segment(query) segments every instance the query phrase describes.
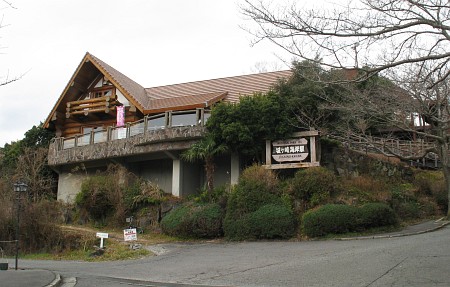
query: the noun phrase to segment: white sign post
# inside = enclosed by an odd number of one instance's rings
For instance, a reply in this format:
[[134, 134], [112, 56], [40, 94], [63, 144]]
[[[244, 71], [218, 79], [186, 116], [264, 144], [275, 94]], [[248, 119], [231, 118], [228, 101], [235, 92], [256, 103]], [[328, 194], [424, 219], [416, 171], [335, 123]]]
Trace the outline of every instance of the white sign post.
[[132, 228], [128, 229], [124, 229], [124, 240], [127, 241], [136, 241], [137, 239], [137, 232], [136, 228]]
[[104, 240], [106, 237], [107, 239], [109, 235], [110, 234], [106, 233], [97, 232], [96, 235], [96, 237], [100, 238], [100, 248], [103, 248], [104, 246]]

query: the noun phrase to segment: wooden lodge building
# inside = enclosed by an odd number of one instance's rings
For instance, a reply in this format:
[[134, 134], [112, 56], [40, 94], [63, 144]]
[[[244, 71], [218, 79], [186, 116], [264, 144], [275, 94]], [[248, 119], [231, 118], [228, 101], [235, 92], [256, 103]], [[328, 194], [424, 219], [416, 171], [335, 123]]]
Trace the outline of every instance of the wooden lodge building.
[[[91, 54], [86, 53], [46, 120], [43, 127], [56, 132], [56, 137], [49, 147], [49, 165], [59, 174], [58, 187], [58, 199], [68, 202], [73, 201], [80, 188], [83, 179], [99, 170], [104, 170], [111, 163], [120, 164], [135, 174], [155, 182], [166, 192], [178, 196], [184, 196], [197, 191], [205, 181], [202, 164], [181, 161], [179, 155], [202, 137], [205, 132], [205, 124], [210, 114], [211, 107], [219, 101], [238, 102], [240, 96], [268, 91], [277, 80], [291, 76], [291, 71], [270, 72], [148, 88], [142, 86]], [[236, 183], [240, 172], [240, 164], [239, 155], [229, 154], [216, 159], [215, 184]]]

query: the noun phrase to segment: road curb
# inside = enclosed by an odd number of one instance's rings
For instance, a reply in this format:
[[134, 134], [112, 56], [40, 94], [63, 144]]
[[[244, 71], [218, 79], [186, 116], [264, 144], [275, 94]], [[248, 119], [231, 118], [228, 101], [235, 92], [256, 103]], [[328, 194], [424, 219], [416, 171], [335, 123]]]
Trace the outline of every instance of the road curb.
[[[381, 235], [369, 236], [353, 237], [341, 238], [337, 238], [334, 240], [342, 241], [359, 240], [376, 239], [393, 238], [409, 236], [432, 232], [440, 229], [450, 224], [450, 221], [445, 221], [440, 225], [435, 227], [420, 231], [407, 233], [403, 233], [388, 235]], [[436, 223], [442, 221], [443, 218], [440, 219], [435, 221]]]
[[61, 278], [60, 274], [56, 273], [54, 273], [55, 275], [55, 279], [49, 284], [44, 287], [54, 287], [59, 286], [60, 282], [61, 282]]

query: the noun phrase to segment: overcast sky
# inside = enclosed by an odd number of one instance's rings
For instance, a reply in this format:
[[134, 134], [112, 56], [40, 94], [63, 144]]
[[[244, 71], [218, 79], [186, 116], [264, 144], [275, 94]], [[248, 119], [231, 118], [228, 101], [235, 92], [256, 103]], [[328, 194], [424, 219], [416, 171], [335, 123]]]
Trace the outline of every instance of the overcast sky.
[[258, 63], [265, 63], [268, 70], [288, 68], [279, 58], [290, 60], [288, 55], [283, 55], [273, 46], [267, 43], [251, 47], [251, 36], [238, 26], [250, 25], [239, 12], [238, 5], [242, 0], [78, 0], [10, 0], [16, 9], [7, 8], [0, 0], [0, 18], [3, 14], [3, 25], [8, 25], [0, 29], [0, 77], [24, 75], [20, 80], [0, 88], [0, 146], [23, 138], [23, 134], [34, 125], [44, 121], [87, 51], [109, 64], [145, 87], [155, 86], [246, 74], [256, 72]]

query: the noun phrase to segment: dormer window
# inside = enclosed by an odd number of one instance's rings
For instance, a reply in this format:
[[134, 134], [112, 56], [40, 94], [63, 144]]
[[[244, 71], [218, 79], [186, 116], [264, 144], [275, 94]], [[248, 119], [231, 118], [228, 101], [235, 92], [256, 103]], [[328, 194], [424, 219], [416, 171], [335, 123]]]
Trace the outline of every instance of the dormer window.
[[113, 86], [102, 86], [104, 87], [94, 88], [89, 92], [89, 96], [88, 97], [92, 99], [94, 98], [98, 98], [108, 96], [114, 97], [115, 95], [115, 87]]

